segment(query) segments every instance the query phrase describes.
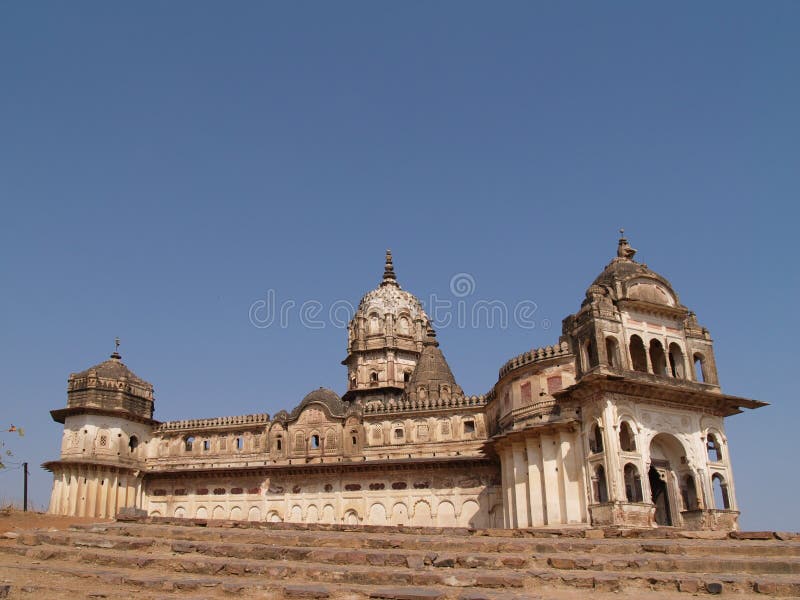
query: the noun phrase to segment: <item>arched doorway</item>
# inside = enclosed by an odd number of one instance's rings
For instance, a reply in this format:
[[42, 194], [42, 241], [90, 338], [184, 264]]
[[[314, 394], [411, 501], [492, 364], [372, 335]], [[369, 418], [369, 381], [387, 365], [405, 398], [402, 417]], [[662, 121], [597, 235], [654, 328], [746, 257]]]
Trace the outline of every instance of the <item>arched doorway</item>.
[[681, 488], [680, 484], [681, 478], [691, 473], [686, 463], [686, 453], [682, 444], [676, 437], [670, 434], [660, 433], [653, 438], [650, 445], [650, 465], [648, 471], [648, 481], [650, 485], [650, 499], [655, 507], [655, 520], [657, 525], [662, 526], [680, 525], [682, 521], [680, 513], [682, 507]]
[[669, 467], [669, 463], [663, 464], [664, 461], [654, 461], [651, 464], [648, 474], [652, 497], [652, 501], [655, 506], [655, 519], [657, 524], [663, 526], [672, 526], [673, 524], [666, 480]]

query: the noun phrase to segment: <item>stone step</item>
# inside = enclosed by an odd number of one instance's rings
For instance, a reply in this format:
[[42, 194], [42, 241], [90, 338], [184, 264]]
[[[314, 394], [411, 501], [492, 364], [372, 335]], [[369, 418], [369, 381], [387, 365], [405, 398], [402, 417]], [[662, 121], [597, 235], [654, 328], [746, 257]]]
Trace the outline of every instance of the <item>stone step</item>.
[[[153, 591], [206, 592], [210, 590], [221, 593], [264, 592], [259, 598], [311, 597], [350, 598], [432, 598], [468, 600], [511, 598], [533, 598], [532, 591], [539, 593], [547, 589], [547, 598], [557, 598], [561, 589], [591, 590], [593, 596], [623, 592], [643, 598], [656, 592], [735, 593], [741, 598], [767, 595], [793, 597], [800, 595], [800, 578], [776, 575], [763, 578], [740, 575], [710, 575], [621, 571], [595, 572], [576, 570], [525, 570], [524, 574], [516, 573], [517, 581], [510, 581], [505, 573], [487, 577], [457, 569], [441, 569], [448, 572], [446, 579], [413, 578], [394, 581], [389, 577], [379, 576], [380, 581], [359, 581], [364, 571], [383, 572], [387, 569], [365, 569], [356, 567], [335, 571], [320, 569], [319, 565], [286, 565], [247, 570], [254, 561], [197, 561], [187, 566], [179, 556], [177, 563], [165, 562], [162, 557], [104, 550], [71, 549], [44, 546], [32, 547], [4, 545], [0, 547], [0, 571], [3, 566], [4, 551], [11, 549], [21, 553], [24, 559], [42, 564], [27, 567], [81, 577], [94, 578], [107, 585], [128, 585]], [[241, 563], [231, 569], [224, 566], [228, 562]], [[190, 570], [176, 572], [177, 565]], [[475, 589], [482, 583], [490, 587]]]
[[[65, 598], [86, 596], [86, 589], [69, 585], [69, 579], [93, 578], [98, 582], [89, 586], [95, 592], [90, 596], [99, 598], [112, 597], [130, 598], [133, 594], [124, 590], [131, 587], [149, 592], [203, 592], [203, 598], [221, 593], [223, 598], [235, 594], [241, 597], [256, 597], [260, 600], [284, 598], [346, 598], [350, 600], [373, 599], [446, 600], [530, 600], [542, 597], [530, 593], [504, 589], [467, 590], [459, 587], [437, 586], [379, 586], [332, 582], [321, 583], [294, 578], [285, 581], [257, 575], [246, 578], [228, 575], [199, 576], [195, 574], [166, 574], [142, 567], [87, 566], [51, 556], [46, 562], [32, 561], [22, 567], [29, 573], [37, 570], [50, 576], [59, 575], [59, 587], [21, 585], [26, 593], [38, 591], [61, 592]], [[0, 573], [9, 568], [5, 555], [0, 551]], [[33, 552], [41, 559], [42, 553]]]
[[284, 580], [304, 579], [310, 581], [395, 586], [424, 586], [437, 585], [451, 587], [523, 588], [525, 580], [525, 572], [508, 569], [499, 569], [488, 572], [478, 569], [451, 567], [445, 562], [441, 567], [413, 568], [383, 565], [377, 566], [358, 564], [329, 564], [316, 562], [275, 559], [235, 559], [193, 555], [176, 555], [171, 553], [152, 551], [147, 553], [115, 550], [106, 548], [100, 549], [43, 544], [32, 547], [22, 545], [12, 546], [0, 546], [0, 552], [20, 554], [32, 559], [70, 561], [103, 566], [148, 569], [213, 576], [219, 574], [240, 576], [265, 575], [275, 579]]
[[268, 526], [262, 529], [226, 529], [218, 528], [159, 526], [134, 524], [80, 528], [85, 531], [108, 532], [116, 531], [119, 535], [164, 537], [165, 533], [173, 540], [210, 541], [217, 540], [311, 547], [330, 547], [360, 549], [394, 549], [442, 551], [529, 553], [588, 553], [621, 554], [657, 553], [693, 556], [756, 556], [800, 557], [800, 541], [743, 541], [728, 539], [721, 541], [690, 539], [637, 539], [619, 538], [586, 540], [554, 538], [519, 539], [480, 537], [412, 536], [396, 530], [382, 534], [363, 532], [356, 535], [333, 531], [321, 531], [301, 529], [292, 530], [283, 528], [275, 530]]
[[281, 560], [304, 561], [329, 564], [359, 564], [363, 565], [420, 568], [425, 566], [494, 569], [520, 569], [528, 567], [602, 571], [613, 570], [679, 571], [694, 573], [800, 574], [800, 558], [783, 557], [740, 556], [720, 558], [715, 556], [687, 556], [660, 552], [669, 548], [661, 546], [649, 554], [632, 550], [630, 554], [604, 553], [609, 547], [596, 548], [592, 553], [570, 552], [568, 556], [543, 552], [514, 553], [502, 552], [468, 552], [450, 548], [447, 552], [387, 549], [378, 550], [267, 544], [224, 541], [173, 540], [165, 536], [154, 538], [122, 536], [88, 532], [42, 532], [28, 535], [20, 542], [28, 545], [42, 543], [56, 545], [123, 550], [138, 550], [157, 547], [179, 554], [199, 554], [204, 556], [261, 560]]
[[572, 570], [613, 571], [681, 572], [686, 573], [735, 573], [753, 575], [800, 575], [800, 559], [785, 559], [773, 557], [761, 558], [731, 558], [719, 559], [708, 557], [649, 557], [641, 555], [621, 555], [577, 554], [567, 556], [559, 555], [547, 557], [540, 557], [535, 561], [538, 566], [547, 566], [555, 569]]

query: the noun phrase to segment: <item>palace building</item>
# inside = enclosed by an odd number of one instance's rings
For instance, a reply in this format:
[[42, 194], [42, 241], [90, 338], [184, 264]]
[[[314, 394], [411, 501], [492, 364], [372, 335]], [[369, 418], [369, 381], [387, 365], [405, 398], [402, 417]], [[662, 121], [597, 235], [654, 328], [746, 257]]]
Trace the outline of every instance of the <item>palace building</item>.
[[736, 529], [739, 514], [724, 418], [766, 403], [724, 394], [719, 385], [711, 335], [681, 301], [668, 280], [634, 259], [635, 252], [623, 236], [616, 255], [588, 288], [577, 312], [565, 318], [558, 342], [517, 355], [500, 368], [498, 380], [486, 395], [466, 395], [456, 381], [419, 299], [399, 286], [389, 251], [381, 283], [363, 297], [348, 327], [346, 394], [322, 388], [310, 392], [289, 412], [159, 422], [154, 419], [154, 386], [131, 372], [116, 350], [107, 361], [68, 377], [67, 407], [51, 411], [52, 419], [64, 425], [60, 459], [43, 464], [54, 476], [49, 513], [110, 518], [123, 509], [137, 509], [151, 516], [281, 522], [517, 528], [570, 525]]

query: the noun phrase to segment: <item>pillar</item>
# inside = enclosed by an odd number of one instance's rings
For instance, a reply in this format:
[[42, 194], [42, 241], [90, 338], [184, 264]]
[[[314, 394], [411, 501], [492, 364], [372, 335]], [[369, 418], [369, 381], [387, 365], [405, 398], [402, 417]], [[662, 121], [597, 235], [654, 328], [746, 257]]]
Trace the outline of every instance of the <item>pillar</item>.
[[513, 481], [517, 521], [516, 527], [530, 527], [530, 503], [528, 495], [528, 473], [525, 447], [523, 443], [514, 443], [511, 449], [513, 456], [514, 479]]
[[547, 524], [553, 525], [562, 523], [561, 490], [559, 479], [559, 466], [560, 448], [557, 446], [555, 437], [551, 434], [541, 435], [541, 446], [543, 466], [544, 486], [546, 496]]
[[543, 484], [541, 451], [539, 447], [539, 440], [535, 437], [528, 437], [526, 440], [526, 445], [528, 469], [528, 480], [530, 504], [530, 512], [531, 526], [536, 527], [545, 525], [547, 521], [545, 498], [544, 496], [545, 492]]

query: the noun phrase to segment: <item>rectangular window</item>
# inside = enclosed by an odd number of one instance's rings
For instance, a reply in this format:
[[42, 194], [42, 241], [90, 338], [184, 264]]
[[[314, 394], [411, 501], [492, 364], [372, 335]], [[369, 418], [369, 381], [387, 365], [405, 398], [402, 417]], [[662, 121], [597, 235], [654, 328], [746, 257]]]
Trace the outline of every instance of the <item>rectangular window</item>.
[[559, 375], [555, 376], [549, 377], [547, 379], [548, 394], [552, 394], [561, 390], [563, 386], [562, 385], [562, 377]]
[[203, 451], [209, 451], [210, 449], [210, 441], [208, 440], [203, 440]]
[[532, 398], [531, 383], [527, 382], [522, 384], [520, 388], [521, 394], [521, 400], [523, 405], [532, 404]]
[[468, 420], [463, 422], [464, 430], [464, 434], [466, 435], [470, 435], [474, 434], [475, 430], [475, 422], [472, 420]]

